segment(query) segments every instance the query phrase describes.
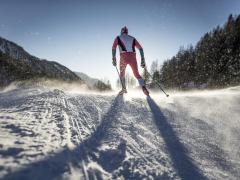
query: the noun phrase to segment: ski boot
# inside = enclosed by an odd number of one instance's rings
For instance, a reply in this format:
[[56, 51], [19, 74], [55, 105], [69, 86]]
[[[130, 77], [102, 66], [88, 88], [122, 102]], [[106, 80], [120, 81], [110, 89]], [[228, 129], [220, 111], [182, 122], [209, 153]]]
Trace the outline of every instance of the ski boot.
[[119, 93], [119, 95], [124, 95], [122, 94], [127, 93], [127, 91], [124, 87]]
[[146, 87], [147, 86], [142, 86], [143, 93], [147, 96], [149, 96], [149, 92]]

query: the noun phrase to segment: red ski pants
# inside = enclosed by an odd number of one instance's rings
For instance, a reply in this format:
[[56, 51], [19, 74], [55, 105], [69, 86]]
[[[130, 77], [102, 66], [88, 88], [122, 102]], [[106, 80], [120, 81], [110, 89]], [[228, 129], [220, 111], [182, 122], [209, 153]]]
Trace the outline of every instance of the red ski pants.
[[136, 54], [132, 52], [127, 52], [125, 53], [121, 53], [120, 56], [120, 76], [123, 77], [125, 76], [125, 70], [127, 65], [129, 64], [132, 69], [134, 75], [137, 79], [141, 79], [142, 78], [139, 73], [138, 68], [136, 56]]

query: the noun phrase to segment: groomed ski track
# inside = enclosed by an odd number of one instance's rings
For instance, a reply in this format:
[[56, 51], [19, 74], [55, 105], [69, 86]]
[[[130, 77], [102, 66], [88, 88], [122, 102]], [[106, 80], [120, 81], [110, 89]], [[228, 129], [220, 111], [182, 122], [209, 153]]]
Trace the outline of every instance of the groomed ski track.
[[240, 179], [240, 94], [239, 87], [215, 91], [210, 91], [186, 93], [171, 93], [169, 98], [164, 97], [161, 93], [152, 94], [151, 98], [147, 98], [140, 92], [133, 92], [123, 96], [118, 96], [114, 94], [89, 94], [78, 92], [71, 92], [40, 87], [32, 88], [14, 88], [0, 92], [0, 179], [103, 179], [221, 179], [230, 179], [235, 180]]

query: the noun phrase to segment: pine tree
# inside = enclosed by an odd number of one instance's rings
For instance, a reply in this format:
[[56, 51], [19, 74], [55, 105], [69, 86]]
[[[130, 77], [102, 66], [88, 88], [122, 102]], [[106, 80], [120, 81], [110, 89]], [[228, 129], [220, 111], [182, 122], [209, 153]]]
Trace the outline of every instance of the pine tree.
[[230, 15], [227, 21], [223, 27], [218, 26], [211, 31], [205, 34], [200, 40], [197, 44], [195, 48], [191, 45], [187, 48], [181, 47], [176, 55], [170, 59], [166, 60], [163, 65], [160, 71], [160, 80], [166, 87], [171, 88], [180, 88], [180, 89], [188, 87], [189, 84], [193, 84], [198, 87], [203, 87], [203, 86], [211, 88], [221, 87], [225, 87], [240, 84], [240, 19], [240, 15], [236, 17]]

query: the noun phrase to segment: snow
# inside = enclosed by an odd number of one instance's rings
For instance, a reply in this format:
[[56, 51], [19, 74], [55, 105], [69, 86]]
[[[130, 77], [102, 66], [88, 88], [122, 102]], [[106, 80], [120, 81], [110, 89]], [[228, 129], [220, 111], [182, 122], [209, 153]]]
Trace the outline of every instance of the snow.
[[5, 49], [3, 44], [0, 44], [0, 52], [5, 53]]
[[240, 135], [240, 87], [234, 87], [226, 89], [209, 91], [179, 92], [169, 92], [171, 97], [167, 98], [160, 92], [151, 92], [151, 98], [146, 98], [141, 91], [134, 90], [123, 96], [117, 96], [115, 92], [100, 94], [74, 88], [69, 90], [58, 88], [37, 87], [25, 88], [12, 85], [0, 92], [0, 178], [9, 179], [134, 179], [240, 179], [240, 147], [239, 143]]

